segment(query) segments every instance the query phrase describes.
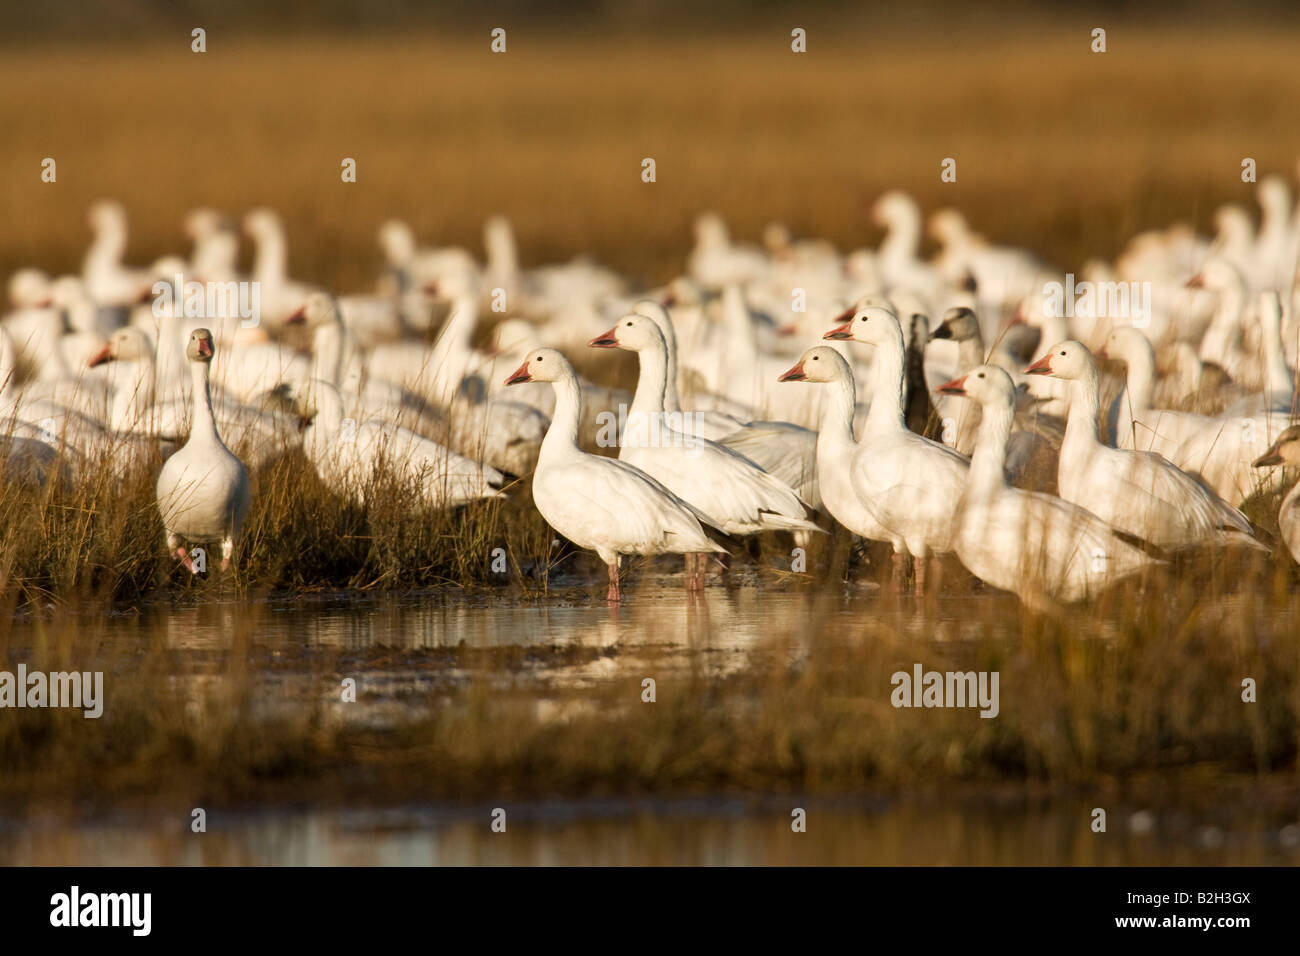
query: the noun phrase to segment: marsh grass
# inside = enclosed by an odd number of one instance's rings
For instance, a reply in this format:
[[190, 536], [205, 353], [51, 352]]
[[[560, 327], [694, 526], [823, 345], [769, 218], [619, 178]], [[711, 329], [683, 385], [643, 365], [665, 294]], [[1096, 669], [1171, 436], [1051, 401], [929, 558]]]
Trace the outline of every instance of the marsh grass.
[[[433, 648], [270, 646], [256, 636], [260, 609], [238, 610], [221, 645], [200, 650], [144, 627], [139, 639], [108, 639], [105, 623], [43, 616], [21, 645], [6, 628], [0, 656], [36, 669], [104, 669], [110, 704], [98, 721], [55, 710], [10, 711], [0, 726], [1, 795], [8, 806], [88, 808], [131, 801], [222, 807], [312, 792], [313, 802], [751, 790], [821, 792], [988, 782], [1109, 789], [1153, 775], [1195, 774], [1205, 779], [1294, 775], [1300, 733], [1300, 667], [1294, 645], [1300, 612], [1288, 596], [1295, 583], [1292, 569], [1253, 555], [1231, 566], [1205, 555], [1185, 566], [1163, 570], [1066, 614], [1042, 616], [995, 596], [958, 596], [930, 609], [880, 598], [855, 598], [849, 615], [810, 592], [799, 614], [775, 617], [739, 671], [717, 672], [671, 649], [680, 636], [664, 632], [662, 644], [592, 646], [581, 642]], [[999, 671], [1001, 713], [982, 720], [975, 710], [896, 710], [890, 705], [891, 675], [916, 663], [928, 670]], [[397, 719], [369, 723], [337, 703], [340, 675], [420, 674], [426, 681]], [[563, 677], [566, 667], [598, 663], [601, 679], [575, 684]], [[641, 701], [641, 678], [656, 674], [659, 698], [653, 705]], [[1258, 702], [1242, 702], [1242, 679], [1258, 682]]]

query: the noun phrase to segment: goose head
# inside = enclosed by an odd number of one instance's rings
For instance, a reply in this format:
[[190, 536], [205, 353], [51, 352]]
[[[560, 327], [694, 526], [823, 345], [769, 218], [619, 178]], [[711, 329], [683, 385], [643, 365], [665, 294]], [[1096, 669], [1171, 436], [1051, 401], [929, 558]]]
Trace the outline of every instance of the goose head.
[[589, 346], [597, 348], [617, 348], [637, 352], [656, 347], [665, 348], [664, 337], [656, 322], [648, 316], [637, 313], [630, 313], [620, 318], [612, 328], [591, 340]]
[[1128, 326], [1120, 326], [1111, 331], [1102, 347], [1096, 354], [1097, 358], [1115, 360], [1126, 364], [1131, 364], [1142, 357], [1145, 352], [1154, 362], [1154, 351], [1145, 335], [1138, 329]]
[[873, 205], [872, 216], [877, 225], [890, 229], [909, 226], [914, 228], [919, 225], [921, 218], [919, 206], [911, 196], [900, 190], [890, 190], [879, 197]]
[[964, 216], [957, 209], [945, 208], [934, 212], [927, 221], [927, 231], [931, 237], [946, 247], [951, 247], [961, 245], [970, 238], [970, 228]]
[[337, 300], [331, 295], [324, 292], [314, 292], [309, 294], [303, 302], [285, 321], [289, 324], [302, 324], [311, 329], [317, 328], [331, 322], [336, 322], [340, 319]]
[[50, 279], [43, 271], [33, 268], [24, 268], [13, 273], [8, 282], [8, 295], [11, 303], [16, 309], [37, 308], [45, 308], [52, 304], [52, 291]]
[[395, 266], [403, 266], [410, 263], [416, 253], [416, 241], [413, 231], [407, 223], [396, 219], [389, 219], [381, 225], [378, 232], [378, 241], [388, 263]]
[[1238, 268], [1219, 255], [1208, 260], [1196, 275], [1192, 276], [1186, 283], [1187, 288], [1203, 288], [1221, 292], [1230, 289], [1244, 287], [1244, 280]]
[[824, 334], [822, 338], [833, 340], [849, 340], [875, 345], [894, 339], [901, 341], [901, 326], [896, 312], [882, 300], [871, 297], [860, 302], [857, 307], [840, 315], [837, 320], [842, 323]]
[[228, 231], [232, 228], [231, 222], [221, 213], [216, 210], [206, 207], [200, 207], [190, 211], [186, 216], [183, 222], [183, 230], [186, 236], [192, 240], [198, 241], [214, 235], [219, 232]]
[[1090, 370], [1095, 374], [1095, 362], [1087, 347], [1078, 341], [1068, 340], [1054, 346], [1037, 361], [1023, 370], [1023, 374], [1046, 375], [1066, 380], [1076, 380], [1085, 378]]
[[531, 382], [556, 382], [573, 376], [573, 369], [561, 352], [551, 348], [541, 348], [533, 351], [526, 357], [518, 369], [504, 380], [506, 385], [513, 385]]
[[115, 361], [137, 361], [153, 358], [153, 347], [146, 333], [133, 326], [125, 326], [114, 331], [102, 349], [88, 363], [89, 367], [96, 367], [105, 363]]
[[1003, 369], [997, 366], [985, 364], [976, 367], [965, 375], [939, 386], [938, 391], [943, 394], [965, 396], [983, 406], [992, 407], [1014, 407], [1017, 399], [1017, 389], [1009, 374]]
[[832, 348], [825, 346], [817, 346], [807, 350], [796, 365], [781, 375], [778, 380], [782, 382], [798, 381], [817, 382], [831, 382], [841, 380], [849, 370], [847, 364], [841, 355]]
[[930, 340], [941, 339], [950, 339], [957, 342], [966, 341], [980, 337], [980, 329], [977, 317], [972, 309], [965, 307], [957, 307], [948, 309], [944, 314], [943, 321], [930, 335]]
[[215, 350], [213, 334], [207, 328], [198, 328], [191, 333], [186, 349], [187, 358], [192, 362], [211, 363]]
[[280, 218], [277, 213], [268, 208], [260, 207], [249, 212], [244, 218], [243, 225], [245, 233], [258, 242], [271, 238], [277, 237], [282, 234], [283, 228]]
[[1282, 431], [1267, 452], [1253, 463], [1254, 467], [1269, 467], [1281, 465], [1300, 465], [1300, 425], [1293, 425]]
[[107, 199], [97, 201], [91, 205], [88, 211], [88, 224], [95, 233], [118, 232], [124, 233], [126, 229], [126, 214], [125, 209], [121, 203], [115, 200]]

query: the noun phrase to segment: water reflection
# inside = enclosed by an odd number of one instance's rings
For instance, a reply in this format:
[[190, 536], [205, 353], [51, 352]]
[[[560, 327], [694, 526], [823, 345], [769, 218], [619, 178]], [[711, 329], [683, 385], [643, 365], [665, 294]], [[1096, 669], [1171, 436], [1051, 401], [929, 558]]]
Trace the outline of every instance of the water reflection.
[[[1070, 801], [1039, 805], [1018, 801], [868, 800], [783, 800], [584, 801], [508, 806], [506, 833], [490, 831], [491, 807], [420, 807], [373, 811], [209, 815], [207, 834], [119, 824], [67, 830], [41, 827], [0, 835], [0, 864], [189, 865], [1230, 865], [1300, 863], [1300, 829], [1251, 812], [1200, 818], [1175, 812], [1158, 816], [1143, 808], [1115, 812], [1109, 834], [1094, 834], [1087, 825], [1088, 806]], [[792, 833], [790, 807], [807, 808], [807, 832]]]

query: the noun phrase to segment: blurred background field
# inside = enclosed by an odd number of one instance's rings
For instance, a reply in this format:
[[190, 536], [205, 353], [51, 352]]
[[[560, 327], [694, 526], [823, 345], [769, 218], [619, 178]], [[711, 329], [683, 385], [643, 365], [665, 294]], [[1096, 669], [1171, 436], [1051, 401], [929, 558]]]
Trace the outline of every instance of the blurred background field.
[[[76, 269], [89, 237], [85, 209], [97, 197], [120, 197], [131, 214], [130, 259], [143, 263], [186, 246], [180, 217], [200, 203], [238, 213], [262, 203], [287, 217], [293, 273], [343, 292], [369, 286], [380, 263], [375, 227], [388, 215], [408, 218], [424, 242], [480, 248], [482, 220], [501, 211], [517, 224], [525, 265], [589, 254], [634, 276], [661, 281], [682, 267], [694, 215], [707, 207], [721, 211], [741, 238], [755, 239], [771, 219], [850, 248], [880, 239], [867, 213], [871, 199], [892, 186], [913, 192], [927, 209], [956, 204], [985, 234], [1033, 249], [1066, 269], [1117, 252], [1136, 230], [1184, 219], [1206, 231], [1216, 204], [1234, 200], [1253, 206], [1253, 187], [1239, 178], [1242, 157], [1291, 178], [1300, 149], [1298, 19], [1280, 6], [1212, 13], [1192, 5], [1162, 12], [1121, 5], [1056, 21], [1037, 6], [986, 7], [983, 17], [947, 12], [880, 20], [834, 3], [795, 12], [767, 5], [748, 17], [716, 12], [706, 20], [680, 6], [637, 17], [602, 8], [553, 16], [526, 5], [508, 5], [499, 16], [458, 7], [419, 12], [397, 3], [352, 26], [335, 7], [270, 21], [225, 6], [136, 4], [114, 17], [26, 23], [11, 9], [0, 71], [0, 176], [0, 274], [31, 263], [56, 271]], [[507, 27], [508, 53], [490, 53], [487, 23]], [[208, 53], [190, 53], [190, 25], [206, 25]], [[808, 29], [808, 53], [790, 52], [790, 29]], [[1091, 53], [1091, 28], [1107, 28], [1107, 53]], [[942, 158], [957, 159], [957, 183], [939, 182]], [[340, 182], [342, 158], [358, 160], [358, 182]], [[40, 182], [41, 159], [58, 162], [58, 183]], [[641, 159], [656, 159], [658, 182], [641, 182]]]

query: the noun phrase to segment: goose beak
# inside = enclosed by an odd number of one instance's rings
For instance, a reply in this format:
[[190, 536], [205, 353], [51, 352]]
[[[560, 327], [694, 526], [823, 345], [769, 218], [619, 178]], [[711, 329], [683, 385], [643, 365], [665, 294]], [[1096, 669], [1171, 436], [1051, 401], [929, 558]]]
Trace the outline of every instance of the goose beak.
[[777, 335], [781, 337], [787, 337], [795, 335], [798, 330], [798, 326], [792, 323], [781, 327], [777, 329]]
[[803, 360], [800, 360], [796, 365], [778, 377], [778, 381], [782, 382], [795, 381], [805, 381], [806, 377]]
[[102, 350], [92, 357], [88, 363], [88, 367], [95, 367], [113, 360], [111, 345], [105, 345]]
[[952, 332], [947, 322], [942, 322], [929, 336], [929, 340], [932, 341], [952, 338]]
[[526, 358], [522, 365], [505, 380], [505, 385], [511, 385], [531, 382], [532, 380], [529, 370], [529, 362]]
[[616, 348], [620, 346], [617, 337], [617, 325], [606, 332], [589, 341], [588, 346], [598, 348]]
[[1104, 345], [1094, 352], [1095, 358], [1102, 360], [1109, 360], [1110, 358], [1106, 347]]
[[1199, 273], [1188, 279], [1185, 284], [1185, 288], [1194, 289], [1205, 288], [1205, 283], [1203, 275]]
[[1253, 467], [1269, 467], [1283, 465], [1284, 461], [1278, 451], [1278, 446], [1275, 444], [1263, 455], [1253, 462]]
[[939, 393], [954, 395], [966, 395], [965, 384], [967, 376], [961, 377], [941, 384], [938, 388]]
[[292, 313], [285, 320], [287, 324], [297, 324], [305, 322], [305, 304], [300, 306]]
[[[853, 321], [851, 319], [842, 325], [838, 325], [821, 337], [825, 339], [849, 339], [853, 338]], [[840, 316], [841, 320], [845, 316]]]
[[1050, 362], [1051, 356], [1046, 355], [1023, 370], [1022, 374], [1043, 375], [1049, 375], [1053, 374]]
[[151, 285], [139, 292], [137, 299], [135, 300], [136, 304], [149, 304], [153, 302], [154, 298], [153, 286]]
[[211, 340], [206, 338], [200, 338], [197, 342], [197, 350], [200, 357], [209, 358], [213, 356], [213, 348]]

